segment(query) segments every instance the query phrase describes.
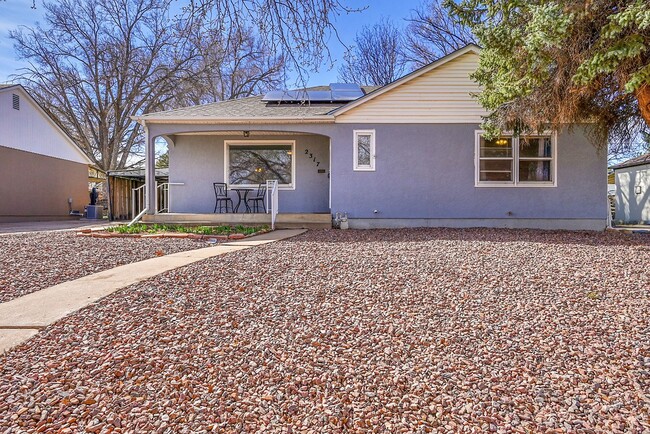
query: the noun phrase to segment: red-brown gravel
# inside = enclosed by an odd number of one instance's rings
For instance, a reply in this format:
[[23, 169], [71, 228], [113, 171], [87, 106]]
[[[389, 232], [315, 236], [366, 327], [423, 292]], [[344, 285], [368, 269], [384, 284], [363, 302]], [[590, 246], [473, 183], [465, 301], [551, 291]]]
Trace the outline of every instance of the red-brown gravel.
[[39, 233], [8, 235], [0, 236], [0, 302], [5, 302], [17, 297], [54, 285], [118, 266], [162, 255], [204, 247], [206, 243], [180, 239], [141, 239], [115, 238], [101, 239], [77, 236], [72, 232], [40, 232]]
[[300, 237], [196, 263], [130, 287], [60, 321], [0, 359], [0, 425], [7, 432], [66, 430], [73, 432], [388, 432], [595, 432], [650, 433], [650, 238], [616, 233], [590, 233], [433, 229], [388, 231], [314, 231]]

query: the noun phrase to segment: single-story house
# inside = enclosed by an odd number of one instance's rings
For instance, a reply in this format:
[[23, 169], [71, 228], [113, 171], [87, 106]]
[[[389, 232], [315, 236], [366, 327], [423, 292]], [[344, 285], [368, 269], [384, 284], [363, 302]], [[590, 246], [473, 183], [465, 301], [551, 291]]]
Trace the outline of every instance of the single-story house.
[[84, 207], [89, 201], [88, 188], [90, 159], [77, 146], [54, 122], [22, 86], [9, 84], [0, 86], [0, 221], [44, 220], [66, 218], [70, 216], [72, 211], [83, 212]]
[[522, 137], [505, 134], [494, 140], [485, 139], [479, 125], [486, 113], [473, 96], [481, 89], [469, 76], [478, 66], [480, 48], [471, 44], [376, 90], [345, 83], [295, 91], [277, 91], [258, 96], [136, 116], [147, 133], [147, 196], [155, 198], [154, 167], [154, 141], [161, 136], [169, 145], [170, 206], [167, 214], [158, 214], [150, 201], [144, 221], [216, 221], [224, 216], [215, 213], [214, 182], [226, 182], [230, 188], [242, 187], [253, 188], [266, 179], [279, 180], [278, 221], [291, 222], [291, 216], [326, 216], [329, 222], [335, 214], [346, 213], [350, 228], [443, 226], [454, 227], [499, 227], [603, 230], [607, 225], [607, 204], [606, 155], [590, 143], [582, 127]]
[[615, 218], [616, 222], [625, 223], [633, 223], [650, 224], [650, 152], [643, 155], [633, 158], [611, 167], [614, 171], [616, 188], [616, 200]]

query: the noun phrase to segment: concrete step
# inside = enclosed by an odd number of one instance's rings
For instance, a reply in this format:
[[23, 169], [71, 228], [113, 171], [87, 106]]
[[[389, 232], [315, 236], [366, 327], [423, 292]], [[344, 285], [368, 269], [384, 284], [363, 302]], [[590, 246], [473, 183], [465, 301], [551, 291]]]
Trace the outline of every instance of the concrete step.
[[[179, 213], [163, 213], [154, 215], [145, 215], [142, 220], [145, 223], [172, 224], [197, 225], [267, 225], [271, 225], [271, 218], [270, 214], [255, 213], [233, 213], [201, 214]], [[280, 229], [292, 229], [299, 228], [316, 229], [331, 228], [331, 215], [328, 213], [281, 213], [277, 215], [276, 223], [276, 227]]]

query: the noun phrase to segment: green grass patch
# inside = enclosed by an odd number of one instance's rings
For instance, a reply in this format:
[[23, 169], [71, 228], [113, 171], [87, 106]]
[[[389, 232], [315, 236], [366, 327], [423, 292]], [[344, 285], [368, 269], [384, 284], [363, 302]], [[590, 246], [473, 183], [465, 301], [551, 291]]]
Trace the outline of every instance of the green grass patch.
[[259, 226], [245, 226], [241, 225], [233, 226], [228, 225], [214, 226], [192, 226], [176, 225], [154, 224], [151, 225], [139, 223], [131, 226], [123, 225], [110, 227], [106, 231], [127, 234], [150, 234], [166, 232], [188, 233], [206, 235], [228, 235], [236, 233], [240, 233], [245, 235], [249, 235], [264, 231], [268, 231], [269, 227], [267, 225]]

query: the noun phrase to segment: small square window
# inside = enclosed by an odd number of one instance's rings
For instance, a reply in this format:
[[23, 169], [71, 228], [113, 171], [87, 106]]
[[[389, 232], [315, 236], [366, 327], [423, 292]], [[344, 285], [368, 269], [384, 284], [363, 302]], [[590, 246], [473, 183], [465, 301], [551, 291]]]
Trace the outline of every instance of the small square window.
[[356, 171], [375, 171], [375, 130], [354, 130], [354, 164], [353, 169]]
[[12, 101], [13, 109], [18, 110], [20, 110], [20, 99], [19, 95], [15, 94], [13, 94], [12, 97]]

